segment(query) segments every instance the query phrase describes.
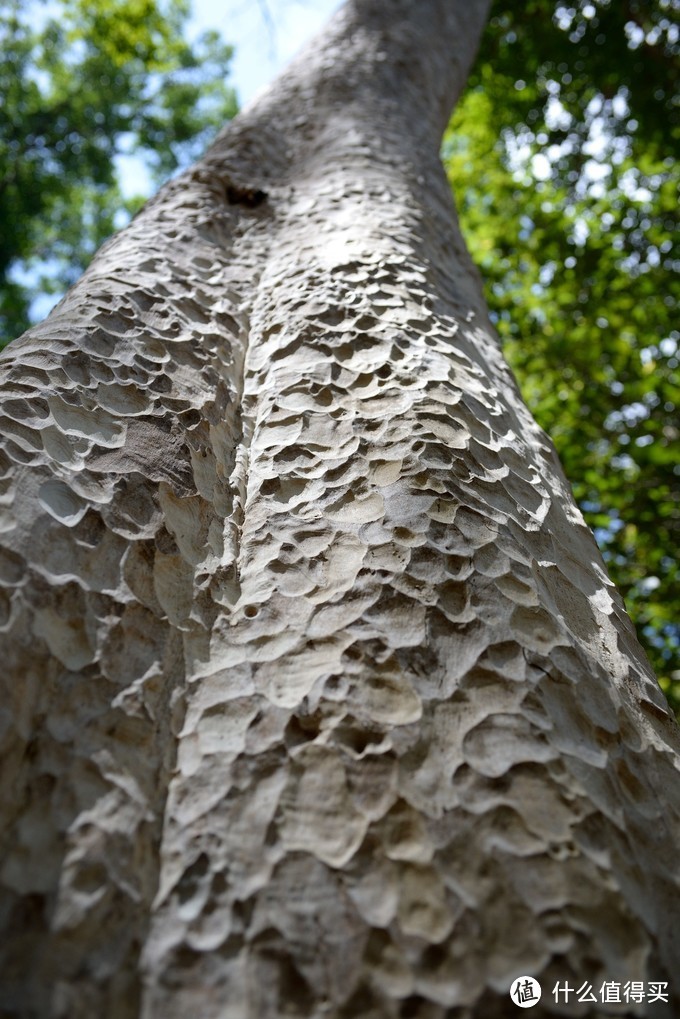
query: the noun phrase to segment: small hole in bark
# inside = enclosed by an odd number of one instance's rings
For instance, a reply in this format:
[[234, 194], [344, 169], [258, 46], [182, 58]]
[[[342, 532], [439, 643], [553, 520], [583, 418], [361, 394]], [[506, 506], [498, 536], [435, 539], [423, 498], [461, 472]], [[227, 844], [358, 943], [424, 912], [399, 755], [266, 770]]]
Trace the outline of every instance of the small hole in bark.
[[258, 607], [254, 605], [247, 605], [244, 610], [244, 615], [248, 618], [254, 618], [258, 613]]
[[229, 204], [240, 204], [250, 208], [255, 208], [267, 199], [267, 194], [261, 189], [245, 187], [233, 184], [228, 186], [226, 194]]

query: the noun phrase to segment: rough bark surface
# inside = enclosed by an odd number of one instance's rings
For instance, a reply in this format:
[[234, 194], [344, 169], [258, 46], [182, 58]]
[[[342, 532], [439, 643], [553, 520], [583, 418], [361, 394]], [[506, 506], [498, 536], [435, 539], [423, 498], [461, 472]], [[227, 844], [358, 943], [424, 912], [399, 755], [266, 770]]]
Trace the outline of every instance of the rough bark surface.
[[[678, 1015], [678, 734], [546, 438], [532, 420], [500, 355], [437, 156], [440, 134], [472, 58], [488, 5], [438, 0], [352, 0], [318, 41], [221, 136], [202, 162], [171, 184], [107, 247], [49, 318], [6, 351], [1, 363], [0, 627], [3, 654], [0, 909], [0, 1017], [268, 1019], [433, 1019], [514, 1015], [507, 991], [514, 976], [530, 972], [544, 984], [544, 999], [532, 1015]], [[556, 981], [669, 980], [676, 1005], [554, 1005], [549, 992]]]

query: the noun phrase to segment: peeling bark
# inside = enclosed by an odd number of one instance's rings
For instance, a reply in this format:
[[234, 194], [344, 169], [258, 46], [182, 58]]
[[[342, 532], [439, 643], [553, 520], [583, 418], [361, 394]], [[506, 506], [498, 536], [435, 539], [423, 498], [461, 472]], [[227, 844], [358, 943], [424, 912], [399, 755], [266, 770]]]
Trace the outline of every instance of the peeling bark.
[[437, 156], [441, 133], [468, 71], [488, 4], [446, 0], [351, 0], [326, 31], [262, 97], [225, 130], [203, 160], [169, 185], [110, 243], [47, 320], [9, 348], [1, 360], [0, 614], [3, 656], [0, 905], [0, 1017], [242, 1019], [377, 1019], [505, 1016], [512, 978], [530, 972], [542, 982], [545, 998], [532, 1015], [578, 1014], [551, 1001], [554, 982], [669, 980], [672, 1003], [630, 1006], [625, 1015], [678, 1015], [678, 733], [547, 439], [529, 416], [499, 350]]

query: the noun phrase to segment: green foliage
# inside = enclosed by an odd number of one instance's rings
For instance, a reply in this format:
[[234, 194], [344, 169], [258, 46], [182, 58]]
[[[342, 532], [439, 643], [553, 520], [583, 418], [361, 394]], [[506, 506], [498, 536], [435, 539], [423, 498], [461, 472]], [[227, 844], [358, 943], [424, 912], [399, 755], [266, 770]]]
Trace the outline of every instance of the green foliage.
[[39, 293], [60, 293], [78, 277], [98, 247], [128, 215], [140, 205], [144, 195], [125, 201], [121, 193], [116, 156], [135, 155], [144, 161], [155, 184], [189, 162], [204, 148], [209, 136], [237, 109], [233, 90], [225, 84], [232, 50], [210, 31], [191, 44], [182, 37], [189, 11], [186, 0], [65, 0], [46, 7], [39, 0], [14, 0], [0, 10], [0, 95], [0, 222], [0, 345], [28, 327], [30, 301]]
[[680, 706], [680, 508], [679, 335], [672, 322], [680, 288], [670, 240], [676, 225], [678, 120], [672, 97], [678, 92], [678, 29], [671, 22], [680, 0], [497, 0], [470, 87], [452, 120], [443, 151], [468, 242], [485, 280], [489, 305], [523, 392], [539, 423], [551, 434], [584, 515], [591, 525], [661, 682], [676, 711]]

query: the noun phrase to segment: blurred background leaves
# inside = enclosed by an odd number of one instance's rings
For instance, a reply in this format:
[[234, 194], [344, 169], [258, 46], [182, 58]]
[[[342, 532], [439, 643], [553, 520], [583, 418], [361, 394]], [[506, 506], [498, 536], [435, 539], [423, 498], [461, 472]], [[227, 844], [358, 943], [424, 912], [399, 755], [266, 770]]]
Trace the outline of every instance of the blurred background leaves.
[[[231, 50], [215, 32], [205, 32], [190, 44], [184, 36], [190, 8], [184, 0], [9, 0], [0, 10], [0, 223], [0, 345], [22, 332], [54, 302], [45, 296], [60, 294], [77, 279], [103, 240], [124, 223], [157, 184], [200, 154], [212, 135], [236, 109], [235, 94], [227, 83]], [[139, 192], [124, 195], [120, 185], [121, 158], [137, 157]]]
[[539, 423], [552, 436], [577, 500], [595, 534], [663, 688], [677, 712], [680, 707], [680, 443], [680, 385], [677, 312], [680, 262], [672, 244], [677, 233], [678, 161], [678, 0], [497, 0], [469, 87], [453, 118], [444, 141], [444, 157], [468, 243], [485, 281], [487, 301], [523, 394]]

